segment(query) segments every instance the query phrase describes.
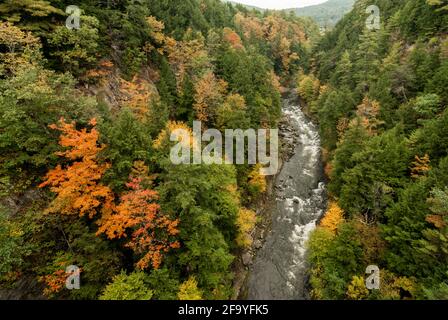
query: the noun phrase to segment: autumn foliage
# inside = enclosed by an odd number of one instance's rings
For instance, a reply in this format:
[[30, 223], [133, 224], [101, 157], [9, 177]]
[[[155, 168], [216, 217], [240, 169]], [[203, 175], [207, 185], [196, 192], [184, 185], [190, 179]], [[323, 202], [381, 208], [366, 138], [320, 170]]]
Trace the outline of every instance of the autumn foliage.
[[236, 32], [229, 28], [224, 28], [223, 30], [223, 34], [224, 40], [228, 43], [229, 43], [232, 48], [237, 50], [244, 49], [244, 47], [243, 45], [240, 37]]
[[39, 281], [44, 283], [46, 286], [43, 291], [44, 295], [46, 296], [50, 296], [55, 293], [60, 292], [64, 287], [66, 281], [67, 275], [63, 269], [59, 269], [48, 275], [40, 276]]
[[126, 185], [130, 190], [121, 196], [120, 202], [113, 214], [105, 216], [101, 219], [100, 226], [98, 233], [105, 233], [109, 239], [116, 239], [128, 236], [127, 229], [132, 231], [130, 239], [126, 245], [138, 254], [142, 256], [136, 265], [141, 269], [145, 269], [152, 265], [155, 269], [159, 268], [163, 257], [163, 253], [167, 252], [172, 248], [178, 248], [180, 243], [171, 239], [179, 233], [177, 227], [179, 220], [172, 220], [161, 212], [160, 205], [155, 202], [158, 198], [158, 194], [156, 191], [143, 187], [144, 179], [150, 180], [147, 177], [147, 172], [146, 170], [137, 175], [131, 175], [130, 180]]
[[[146, 168], [142, 162], [137, 162], [134, 171], [127, 186], [130, 190], [121, 196], [119, 204], [115, 205], [115, 196], [109, 187], [103, 185], [99, 182], [105, 171], [109, 168], [109, 164], [98, 164], [98, 153], [104, 149], [104, 145], [98, 146], [99, 133], [95, 128], [97, 122], [93, 118], [89, 124], [94, 127], [89, 131], [85, 129], [77, 130], [74, 123], [67, 123], [62, 118], [57, 125], [50, 125], [51, 128], [61, 131], [60, 145], [68, 149], [56, 154], [74, 162], [64, 168], [59, 165], [48, 173], [40, 187], [50, 186], [51, 191], [57, 194], [47, 210], [52, 213], [88, 215], [91, 219], [101, 210], [101, 217], [98, 221], [99, 227], [98, 234], [106, 234], [109, 239], [116, 239], [128, 236], [126, 232], [131, 231], [130, 237], [127, 246], [142, 256], [136, 265], [143, 270], [151, 265], [156, 269], [160, 266], [163, 254], [173, 248], [179, 247], [179, 242], [170, 239], [178, 233], [178, 220], [171, 220], [160, 212], [160, 206], [155, 202], [158, 198], [157, 192], [142, 186], [145, 182], [148, 186], [151, 179]], [[48, 279], [52, 284], [57, 278], [53, 277]]]
[[411, 164], [413, 165], [411, 169], [411, 177], [415, 179], [425, 175], [430, 169], [430, 159], [428, 154], [424, 154], [426, 155], [420, 158], [417, 154], [415, 157], [415, 161]]
[[72, 123], [66, 123], [64, 119], [60, 119], [58, 124], [49, 125], [51, 128], [62, 132], [58, 143], [67, 150], [55, 153], [57, 155], [65, 158], [71, 163], [64, 167], [60, 165], [49, 171], [40, 187], [50, 186], [50, 190], [57, 194], [56, 198], [52, 202], [46, 212], [54, 213], [58, 213], [70, 215], [75, 214], [82, 216], [87, 215], [91, 218], [100, 210], [105, 214], [109, 213], [114, 209], [113, 202], [114, 196], [109, 187], [103, 185], [99, 182], [105, 172], [110, 166], [108, 163], [100, 164], [97, 158], [100, 151], [104, 149], [104, 145], [98, 146], [99, 133], [96, 129], [96, 120], [92, 119], [89, 124], [93, 127], [89, 132], [85, 129], [77, 130], [74, 122]]
[[236, 224], [238, 228], [238, 234], [236, 240], [237, 244], [242, 247], [249, 247], [252, 243], [252, 238], [250, 234], [255, 226], [256, 222], [256, 213], [251, 210], [245, 208], [241, 208], [238, 215]]
[[200, 121], [206, 122], [213, 118], [219, 105], [223, 102], [223, 97], [226, 91], [227, 87], [227, 83], [223, 80], [217, 79], [213, 72], [209, 71], [200, 78], [195, 85], [195, 97], [194, 95], [195, 102], [193, 106], [196, 114], [196, 118]]
[[121, 79], [121, 91], [123, 95], [122, 99], [120, 99], [120, 103], [124, 106], [128, 107], [136, 115], [138, 119], [143, 120], [147, 115], [150, 109], [151, 95], [151, 88], [148, 82], [144, 80], [137, 77], [133, 77], [132, 81], [128, 81]]
[[181, 284], [179, 288], [178, 297], [179, 300], [202, 300], [202, 292], [198, 289], [197, 284], [195, 277], [190, 277], [190, 278]]
[[335, 201], [331, 201], [328, 209], [324, 217], [321, 221], [320, 226], [332, 232], [333, 233], [335, 233], [337, 229], [339, 224], [344, 220], [343, 216], [344, 212], [343, 211]]
[[363, 101], [357, 108], [356, 114], [360, 119], [362, 124], [367, 130], [370, 136], [373, 136], [377, 134], [379, 127], [383, 122], [378, 119], [380, 112], [380, 106], [379, 102], [375, 100], [370, 100], [368, 97], [364, 97]]

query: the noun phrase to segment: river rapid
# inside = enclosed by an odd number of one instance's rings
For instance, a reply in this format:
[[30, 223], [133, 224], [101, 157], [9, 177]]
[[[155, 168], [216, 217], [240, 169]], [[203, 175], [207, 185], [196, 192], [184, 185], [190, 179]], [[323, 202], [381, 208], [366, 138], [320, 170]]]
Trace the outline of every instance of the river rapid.
[[291, 156], [283, 164], [282, 168], [275, 181], [275, 201], [272, 212], [272, 223], [270, 231], [263, 246], [258, 252], [250, 271], [247, 285], [248, 293], [247, 299], [262, 300], [268, 299], [279, 300], [299, 300], [308, 299], [307, 284], [306, 242], [310, 234], [314, 230], [319, 219], [323, 214], [326, 207], [326, 194], [321, 159], [320, 139], [317, 127], [305, 114], [294, 96], [288, 96], [283, 101], [283, 114], [288, 125], [280, 131], [284, 141], [293, 146]]

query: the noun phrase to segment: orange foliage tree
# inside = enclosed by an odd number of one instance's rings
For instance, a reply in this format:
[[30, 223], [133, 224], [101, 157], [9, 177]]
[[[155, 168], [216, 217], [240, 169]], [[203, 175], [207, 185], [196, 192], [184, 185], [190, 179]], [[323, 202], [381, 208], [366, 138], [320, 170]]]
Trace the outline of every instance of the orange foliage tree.
[[417, 154], [415, 157], [415, 161], [411, 164], [413, 165], [411, 169], [411, 177], [415, 179], [425, 175], [429, 170], [430, 172], [430, 159], [428, 154], [424, 154], [426, 155], [420, 158]]
[[143, 120], [147, 116], [150, 109], [150, 105], [152, 97], [152, 88], [148, 82], [135, 76], [130, 82], [125, 80], [121, 79], [121, 85], [120, 89], [124, 96], [120, 101], [121, 104], [130, 108], [135, 115], [136, 115], [138, 119]]
[[380, 111], [380, 103], [375, 100], [371, 100], [367, 97], [364, 97], [363, 101], [357, 108], [357, 115], [360, 119], [362, 124], [367, 130], [370, 136], [373, 136], [377, 134], [377, 130], [380, 125], [385, 122], [378, 120], [378, 116]]
[[87, 215], [91, 218], [96, 214], [98, 209], [107, 214], [113, 210], [113, 194], [109, 187], [102, 185], [99, 181], [105, 172], [110, 166], [110, 164], [99, 164], [97, 159], [98, 153], [104, 149], [105, 145], [99, 146], [98, 143], [99, 133], [96, 129], [96, 120], [92, 119], [89, 123], [93, 127], [88, 133], [87, 129], [77, 130], [74, 122], [67, 124], [62, 117], [58, 124], [50, 125], [50, 128], [61, 131], [62, 133], [59, 140], [59, 145], [69, 149], [55, 154], [74, 162], [64, 168], [59, 165], [47, 173], [45, 180], [39, 187], [43, 188], [50, 185], [50, 189], [57, 194], [56, 198], [52, 201], [47, 211], [53, 213], [72, 214]]
[[[104, 149], [104, 145], [98, 146], [99, 132], [95, 129], [96, 123], [95, 119], [90, 120], [90, 125], [94, 127], [88, 132], [87, 129], [77, 130], [74, 123], [67, 123], [62, 118], [57, 125], [50, 125], [51, 129], [61, 130], [60, 145], [70, 149], [56, 154], [75, 162], [63, 168], [59, 165], [54, 169], [49, 171], [40, 187], [50, 186], [57, 195], [46, 211], [52, 213], [88, 215], [91, 219], [100, 209], [101, 217], [98, 221], [99, 226], [98, 235], [104, 233], [111, 239], [126, 237], [126, 230], [132, 230], [132, 237], [126, 245], [132, 249], [138, 254], [143, 256], [136, 265], [143, 270], [151, 265], [157, 269], [161, 264], [163, 252], [179, 247], [179, 243], [171, 238], [179, 233], [177, 226], [179, 221], [170, 219], [160, 212], [160, 206], [155, 202], [158, 198], [158, 193], [142, 185], [151, 185], [152, 177], [148, 175], [148, 168], [141, 162], [136, 162], [127, 187], [131, 189], [123, 195], [118, 206], [114, 204], [114, 195], [110, 188], [99, 183], [104, 173], [111, 166], [107, 164], [99, 164], [97, 160], [98, 153]], [[53, 283], [57, 277], [49, 277], [47, 282]]]
[[195, 87], [195, 93], [194, 98], [195, 102], [193, 106], [196, 114], [196, 118], [200, 121], [206, 122], [215, 117], [216, 112], [218, 108], [223, 102], [224, 96], [226, 92], [227, 88], [227, 83], [223, 80], [217, 79], [212, 71], [208, 71], [196, 82]]
[[134, 252], [142, 256], [136, 265], [141, 269], [146, 269], [151, 265], [156, 269], [161, 265], [163, 252], [167, 252], [172, 248], [179, 248], [179, 242], [173, 240], [173, 237], [179, 233], [177, 227], [179, 220], [172, 220], [161, 212], [160, 205], [155, 202], [158, 198], [158, 193], [143, 184], [149, 185], [151, 180], [148, 176], [148, 171], [141, 162], [135, 165], [134, 173], [130, 177], [130, 181], [126, 184], [130, 190], [121, 196], [121, 200], [114, 213], [101, 219], [98, 234], [105, 233], [109, 239], [115, 239], [127, 237], [126, 230], [132, 230], [131, 238], [126, 246], [130, 247]]
[[237, 50], [244, 49], [240, 36], [234, 31], [232, 29], [225, 27], [223, 30], [223, 37], [225, 42], [229, 43], [232, 48]]

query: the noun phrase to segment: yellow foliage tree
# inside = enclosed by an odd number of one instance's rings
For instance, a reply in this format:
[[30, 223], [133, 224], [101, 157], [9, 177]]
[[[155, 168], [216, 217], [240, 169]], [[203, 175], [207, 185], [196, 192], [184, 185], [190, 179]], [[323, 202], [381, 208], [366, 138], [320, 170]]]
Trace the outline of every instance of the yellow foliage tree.
[[382, 299], [394, 300], [398, 300], [402, 298], [402, 293], [407, 292], [409, 296], [413, 297], [416, 294], [417, 288], [415, 280], [413, 278], [403, 277], [398, 277], [393, 273], [387, 270], [381, 270], [381, 279], [380, 294]]
[[320, 88], [320, 84], [319, 80], [314, 77], [314, 75], [304, 75], [304, 74], [299, 77], [297, 91], [301, 98], [305, 100], [306, 102], [310, 102], [316, 99], [319, 93]]
[[[194, 67], [198, 67], [195, 61], [201, 60], [201, 65], [205, 68], [207, 67], [208, 55], [203, 39], [197, 39], [178, 41], [168, 36], [165, 40], [163, 49], [167, 56], [170, 64], [173, 69], [176, 79], [178, 92], [181, 93], [186, 73]], [[191, 29], [186, 33], [191, 32]]]
[[351, 283], [348, 285], [348, 289], [346, 293], [347, 297], [351, 300], [360, 300], [364, 299], [368, 296], [369, 292], [365, 285], [365, 281], [363, 277], [361, 276], [353, 276], [352, 279]]
[[240, 208], [236, 223], [238, 229], [238, 233], [236, 238], [236, 242], [238, 246], [243, 247], [247, 247], [251, 246], [252, 242], [252, 238], [250, 236], [251, 232], [255, 226], [256, 222], [256, 213], [251, 210], [244, 208]]
[[[163, 22], [159, 21], [154, 17], [150, 16], [146, 18], [146, 21], [149, 26], [151, 30], [150, 35], [154, 42], [159, 46], [163, 46], [167, 40], [167, 38], [164, 34], [163, 32], [165, 27]], [[145, 51], [148, 52], [152, 51], [154, 48], [151, 43], [147, 43], [145, 46]], [[163, 47], [160, 47], [157, 49], [160, 54], [163, 54]]]
[[336, 201], [331, 201], [328, 209], [320, 223], [320, 226], [332, 232], [332, 233], [336, 233], [338, 227], [340, 223], [342, 223], [344, 220], [343, 216], [344, 214], [343, 210], [340, 208]]
[[267, 186], [266, 177], [260, 174], [260, 169], [262, 168], [262, 164], [257, 164], [249, 174], [248, 176], [249, 180], [248, 182], [250, 187], [254, 188], [257, 194], [264, 193], [266, 190]]
[[197, 287], [197, 283], [196, 279], [192, 276], [186, 281], [181, 284], [179, 288], [178, 297], [179, 300], [202, 300], [202, 294], [201, 290]]
[[0, 74], [4, 72], [9, 72], [13, 73], [18, 69], [26, 65], [34, 60], [39, 60], [40, 58], [39, 48], [41, 47], [39, 39], [35, 37], [29, 32], [25, 32], [20, 29], [9, 22], [0, 22], [0, 44], [6, 48], [0, 54]]
[[166, 146], [170, 144], [170, 137], [172, 133], [176, 133], [175, 131], [179, 129], [188, 132], [188, 138], [184, 139], [185, 137], [181, 135], [175, 135], [178, 141], [184, 145], [193, 148], [199, 148], [199, 143], [194, 139], [192, 130], [186, 123], [179, 121], [168, 121], [164, 129], [160, 132], [158, 136], [153, 143], [153, 147], [157, 150], [163, 150]]

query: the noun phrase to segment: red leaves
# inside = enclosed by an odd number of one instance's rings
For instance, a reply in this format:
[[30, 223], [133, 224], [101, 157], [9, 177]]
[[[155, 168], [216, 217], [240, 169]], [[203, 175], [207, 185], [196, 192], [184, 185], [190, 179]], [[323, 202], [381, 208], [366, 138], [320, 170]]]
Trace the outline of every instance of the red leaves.
[[162, 259], [163, 253], [167, 252], [172, 248], [179, 248], [179, 243], [171, 238], [179, 233], [177, 226], [179, 221], [170, 219], [161, 213], [159, 204], [153, 202], [158, 199], [158, 193], [153, 190], [143, 188], [141, 184], [143, 178], [139, 177], [131, 177], [127, 187], [131, 189], [121, 197], [120, 203], [113, 214], [102, 219], [99, 233], [105, 233], [110, 239], [126, 237], [126, 229], [133, 229], [131, 238], [126, 245], [138, 254], [143, 256], [136, 265], [141, 269], [147, 269], [150, 264], [156, 269], [160, 266]]
[[[74, 123], [67, 124], [62, 118], [57, 125], [50, 125], [51, 128], [61, 131], [60, 145], [69, 149], [56, 154], [74, 162], [64, 168], [60, 165], [49, 171], [40, 187], [50, 186], [51, 191], [57, 194], [47, 210], [52, 213], [88, 215], [92, 219], [100, 210], [101, 216], [98, 222], [99, 226], [98, 234], [104, 233], [110, 239], [118, 239], [127, 236], [126, 231], [131, 230], [131, 238], [126, 245], [143, 257], [136, 265], [143, 270], [151, 265], [156, 269], [160, 266], [163, 255], [171, 249], [179, 247], [179, 243], [172, 238], [179, 233], [177, 227], [179, 220], [173, 220], [161, 213], [160, 205], [156, 203], [159, 197], [157, 192], [142, 185], [150, 185], [153, 177], [148, 175], [148, 169], [143, 162], [135, 162], [134, 172], [126, 186], [131, 190], [122, 195], [119, 204], [115, 205], [115, 196], [110, 188], [101, 184], [100, 180], [110, 164], [99, 164], [97, 160], [98, 153], [106, 147], [98, 145], [99, 132], [95, 129], [96, 120], [92, 119], [89, 123], [93, 127], [88, 133], [87, 129], [77, 130]], [[56, 279], [50, 279], [56, 288], [59, 284]]]

